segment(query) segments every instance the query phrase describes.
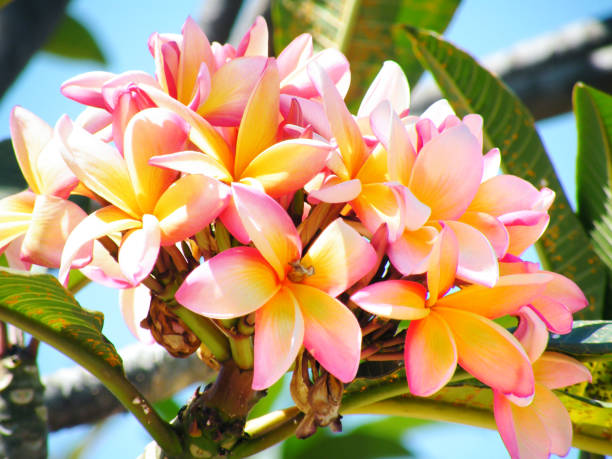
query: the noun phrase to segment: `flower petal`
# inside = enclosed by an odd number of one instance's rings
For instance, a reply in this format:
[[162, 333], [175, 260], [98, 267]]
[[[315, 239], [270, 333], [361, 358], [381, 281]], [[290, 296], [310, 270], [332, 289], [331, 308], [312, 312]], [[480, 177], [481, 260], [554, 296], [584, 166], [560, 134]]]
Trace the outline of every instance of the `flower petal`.
[[210, 223], [220, 214], [227, 205], [229, 199], [228, 188], [216, 180], [202, 175], [188, 175], [182, 177], [170, 186], [159, 199], [154, 210], [154, 214], [159, 221], [161, 232], [161, 245], [173, 244], [193, 235]]
[[325, 110], [334, 136], [349, 174], [348, 179], [354, 178], [367, 157], [367, 150], [356, 122], [351, 114], [348, 110], [341, 96], [331, 80], [322, 67], [313, 61], [308, 67], [308, 72], [324, 102]]
[[153, 215], [145, 214], [142, 221], [143, 223], [142, 228], [136, 229], [129, 232], [122, 242], [119, 250], [118, 261], [122, 271], [126, 278], [135, 286], [148, 276], [156, 262], [160, 246], [160, 229], [158, 220]]
[[178, 302], [194, 312], [209, 317], [222, 319], [242, 316], [254, 311], [261, 307], [277, 293], [280, 287], [274, 272], [255, 248], [245, 247], [236, 247], [224, 251], [202, 264], [191, 272], [177, 291], [175, 297]]
[[418, 396], [430, 396], [442, 388], [450, 379], [455, 371], [458, 359], [456, 346], [449, 326], [442, 316], [433, 311], [428, 316], [420, 320], [413, 320], [407, 329], [404, 350], [404, 355], [406, 371], [406, 375], [411, 393]]
[[390, 280], [388, 281], [378, 282], [365, 287], [352, 295], [351, 300], [364, 310], [383, 318], [390, 318], [398, 320], [415, 320], [424, 318], [429, 314], [430, 310], [425, 307], [425, 299], [427, 291], [421, 284], [414, 282], [402, 280]]
[[496, 255], [491, 245], [486, 237], [476, 229], [467, 224], [455, 221], [444, 221], [448, 228], [455, 234], [458, 243], [459, 255], [457, 270], [457, 277], [462, 280], [491, 287], [495, 285], [499, 277], [499, 269]]
[[403, 219], [404, 213], [402, 212], [403, 200], [392, 187], [382, 183], [376, 183], [362, 185], [361, 192], [357, 198], [350, 202], [351, 206], [360, 220], [369, 231], [373, 233], [383, 224], [387, 224], [389, 239], [392, 241], [396, 240], [404, 231]]
[[477, 191], [481, 181], [483, 166], [482, 154], [477, 141], [466, 126], [460, 125], [446, 130], [423, 146], [417, 157], [413, 167], [409, 187], [416, 197], [431, 208], [432, 212], [431, 219], [456, 219], [467, 209]]
[[253, 243], [274, 269], [282, 281], [289, 267], [289, 262], [300, 260], [302, 247], [300, 238], [290, 218], [284, 209], [269, 196], [251, 187], [234, 183], [232, 189], [234, 201], [243, 225]]
[[182, 27], [182, 33], [183, 39], [181, 45], [181, 54], [177, 79], [177, 99], [187, 105], [193, 98], [196, 87], [197, 78], [203, 62], [209, 70], [214, 68], [214, 57], [208, 40], [206, 36], [195, 21], [189, 16]]
[[329, 203], [341, 203], [348, 202], [356, 198], [361, 193], [362, 189], [361, 181], [357, 179], [342, 181], [335, 176], [335, 180], [328, 180], [320, 189], [311, 191], [309, 194], [309, 198], [317, 199], [318, 200]]
[[279, 115], [279, 78], [278, 69], [274, 61], [270, 61], [249, 99], [243, 114], [238, 133], [234, 166], [235, 177], [242, 177], [245, 170], [255, 157], [273, 144], [277, 135]]
[[389, 101], [392, 105], [392, 109], [397, 113], [401, 114], [410, 107], [410, 91], [408, 81], [403, 71], [399, 65], [393, 61], [388, 60], [383, 63], [382, 67], [370, 85], [360, 105], [357, 115], [358, 117], [369, 116], [381, 101]]
[[531, 308], [527, 306], [523, 306], [519, 312], [519, 322], [514, 334], [525, 350], [531, 362], [535, 362], [543, 353], [548, 343], [548, 332], [544, 323]]
[[444, 225], [443, 225], [434, 244], [428, 260], [427, 273], [427, 284], [429, 292], [429, 303], [435, 303], [439, 297], [444, 295], [453, 285], [458, 264], [459, 254], [459, 248], [457, 239], [454, 232]]
[[[541, 385], [536, 383], [536, 390], [533, 402], [528, 408], [534, 410], [543, 422], [547, 436], [550, 442], [550, 453], [560, 456], [565, 456], [569, 452], [572, 442], [572, 425], [570, 417], [564, 405], [551, 390]], [[531, 436], [534, 433], [530, 432]]]
[[27, 231], [31, 221], [36, 199], [36, 194], [28, 190], [0, 199], [0, 251], [9, 243], [25, 233]]
[[78, 223], [84, 219], [87, 215], [80, 207], [72, 202], [54, 196], [38, 195], [33, 209], [31, 222], [22, 244], [21, 257], [25, 261], [52, 268], [59, 268], [62, 252], [68, 236]]
[[174, 170], [190, 174], [200, 174], [225, 182], [230, 182], [234, 180], [223, 164], [213, 157], [197, 151], [184, 151], [152, 157], [149, 161], [149, 164], [155, 166]]
[[331, 296], [335, 297], [350, 287], [362, 277], [370, 271], [377, 259], [376, 253], [372, 247], [361, 235], [339, 218], [329, 224], [317, 238], [301, 261], [302, 266], [314, 268], [314, 274], [305, 278], [303, 283], [317, 288], [326, 292]]
[[478, 212], [466, 211], [459, 220], [461, 222], [467, 224], [476, 229], [485, 236], [493, 248], [496, 256], [499, 259], [503, 258], [507, 251], [509, 246], [509, 236], [508, 231], [502, 222], [501, 222], [496, 218], [486, 213]]
[[277, 63], [279, 70], [280, 79], [288, 78], [292, 72], [311, 57], [313, 48], [312, 36], [307, 33], [303, 33], [292, 40], [280, 53], [277, 58]]
[[404, 125], [397, 114], [393, 109], [390, 101], [384, 101], [374, 111], [371, 116], [370, 121], [372, 129], [376, 136], [384, 146], [388, 153], [388, 167], [390, 179], [398, 182], [404, 185], [408, 185], [411, 173], [416, 157], [416, 153], [410, 141], [408, 133]]
[[145, 329], [140, 326], [140, 322], [147, 317], [150, 304], [150, 290], [143, 285], [139, 285], [138, 287], [119, 290], [119, 304], [122, 315], [130, 331], [141, 343], [148, 344], [152, 344], [155, 342], [149, 330]]
[[268, 59], [264, 57], [242, 57], [231, 60], [222, 66], [211, 76], [211, 92], [205, 103], [198, 108], [198, 113], [213, 124], [224, 126], [236, 126], [240, 124], [247, 102], [265, 67]]
[[25, 179], [32, 191], [38, 194], [42, 193], [42, 180], [40, 176], [41, 169], [38, 166], [38, 158], [45, 147], [51, 140], [53, 135], [53, 130], [47, 123], [29, 111], [19, 106], [15, 106], [11, 112], [10, 117], [10, 129], [13, 147], [19, 165]]
[[537, 381], [550, 389], [556, 389], [566, 387], [580, 382], [593, 380], [589, 370], [580, 362], [566, 355], [554, 352], [545, 352], [533, 365], [534, 375]]
[[469, 312], [436, 306], [434, 310], [441, 315], [451, 329], [457, 348], [459, 364], [467, 371], [475, 377], [495, 390], [522, 398], [530, 397], [534, 392], [534, 378], [530, 362], [525, 352], [518, 341], [506, 330], [494, 322], [476, 314]]
[[116, 75], [110, 72], [98, 71], [94, 71], [78, 75], [62, 83], [60, 91], [65, 97], [86, 105], [106, 109], [107, 107], [101, 92], [102, 86], [108, 81], [114, 78]]
[[133, 190], [132, 184], [124, 158], [116, 149], [100, 140], [72, 122], [67, 116], [62, 116], [55, 127], [64, 146], [62, 152], [63, 158], [74, 173], [85, 186], [109, 202], [133, 217], [140, 218], [141, 212]]
[[546, 274], [535, 273], [533, 274], [520, 274], [501, 276], [496, 285], [491, 288], [479, 285], [472, 285], [439, 299], [436, 304], [440, 306], [450, 307], [467, 311], [492, 319], [509, 314], [516, 314], [521, 306], [528, 304], [534, 298], [544, 290], [551, 277]]
[[75, 227], [68, 237], [61, 258], [61, 265], [58, 276], [61, 282], [65, 284], [67, 280], [70, 268], [76, 262], [77, 267], [81, 267], [90, 261], [93, 248], [91, 244], [94, 240], [106, 235], [135, 228], [141, 227], [142, 223], [140, 220], [136, 220], [121, 210], [113, 206], [107, 206], [96, 211], [88, 216]]
[[158, 198], [170, 185], [175, 180], [177, 175], [174, 171], [153, 166], [149, 164], [149, 159], [153, 156], [176, 152], [184, 149], [189, 129], [188, 124], [175, 113], [159, 108], [151, 108], [140, 111], [132, 117], [126, 129], [124, 141], [124, 154], [132, 185], [142, 213], [152, 213]]
[[296, 299], [289, 289], [281, 288], [267, 303], [257, 310], [255, 324], [254, 347], [254, 372], [252, 386], [253, 390], [263, 390], [275, 383], [290, 368], [300, 349], [304, 340], [304, 320]]
[[502, 394], [494, 391], [494, 414], [497, 426], [501, 437], [512, 459], [529, 458], [545, 458], [549, 457], [550, 451], [550, 443], [544, 422], [531, 407], [520, 407], [515, 405], [506, 397]]
[[427, 261], [436, 239], [438, 232], [434, 227], [429, 226], [425, 226], [415, 231], [404, 231], [402, 235], [395, 241], [389, 241], [388, 252], [389, 259], [395, 268], [404, 275], [420, 274], [426, 271], [427, 267]]
[[323, 291], [307, 285], [290, 283], [288, 286], [295, 296], [303, 314], [305, 331], [304, 336], [304, 346], [317, 361], [328, 371], [344, 383], [352, 381], [356, 375], [359, 364], [361, 349], [361, 329], [353, 313], [343, 304]]
[[260, 182], [268, 195], [275, 197], [284, 195], [301, 188], [323, 169], [331, 147], [325, 143], [314, 140], [304, 139], [295, 139], [276, 143], [262, 152], [253, 159], [242, 173], [240, 178], [249, 177], [254, 178]]

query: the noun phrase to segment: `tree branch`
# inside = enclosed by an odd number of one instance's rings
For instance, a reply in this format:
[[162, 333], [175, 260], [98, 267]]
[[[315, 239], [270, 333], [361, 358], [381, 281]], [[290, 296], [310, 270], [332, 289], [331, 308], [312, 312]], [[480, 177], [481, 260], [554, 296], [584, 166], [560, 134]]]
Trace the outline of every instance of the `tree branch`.
[[[570, 111], [572, 107], [571, 97], [573, 85], [578, 81], [582, 81], [603, 91], [612, 93], [612, 17], [602, 20], [593, 20], [577, 22], [552, 33], [519, 43], [511, 48], [482, 59], [483, 66], [501, 78], [516, 94], [533, 114], [536, 120], [549, 117]], [[411, 103], [411, 111], [422, 113], [430, 104], [443, 97], [433, 81], [426, 81], [416, 86]]]
[[[113, 414], [125, 411], [115, 397], [94, 377], [80, 367], [64, 369], [42, 379], [45, 386], [45, 402], [49, 415], [49, 430], [53, 431], [82, 424], [96, 422]], [[194, 383], [209, 382], [217, 374], [194, 355], [186, 359], [173, 358], [160, 346], [147, 346], [138, 344], [124, 348], [121, 352], [127, 377], [151, 403], [169, 398], [177, 392]]]

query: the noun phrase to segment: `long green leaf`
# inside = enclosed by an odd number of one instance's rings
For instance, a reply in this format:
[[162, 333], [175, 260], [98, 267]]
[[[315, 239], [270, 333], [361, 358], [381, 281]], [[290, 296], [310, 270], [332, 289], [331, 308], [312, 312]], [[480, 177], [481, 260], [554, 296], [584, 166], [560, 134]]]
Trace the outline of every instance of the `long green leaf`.
[[556, 335], [551, 337], [547, 349], [560, 352], [579, 358], [587, 356], [602, 356], [606, 354], [612, 354], [612, 321], [575, 321], [571, 333], [564, 335]]
[[170, 426], [161, 420], [157, 413], [125, 376], [121, 358], [113, 346], [102, 333], [103, 317], [101, 313], [87, 311], [78, 304], [71, 294], [66, 291], [53, 276], [45, 274], [31, 274], [14, 271], [2, 268], [0, 272], [0, 320], [13, 324], [40, 340], [48, 343], [74, 360], [98, 378], [141, 423], [165, 450], [176, 453], [181, 450], [177, 436]]
[[52, 36], [42, 49], [47, 52], [58, 55], [62, 57], [79, 60], [84, 59], [95, 61], [106, 65], [106, 60], [105, 55], [96, 41], [87, 28], [70, 15], [66, 15]]
[[549, 228], [536, 246], [544, 268], [563, 274], [576, 282], [586, 294], [590, 304], [588, 308], [576, 314], [579, 319], [598, 319], [602, 317], [606, 274], [599, 258], [594, 252], [588, 236], [571, 208], [535, 128], [533, 118], [517, 97], [499, 80], [482, 67], [468, 54], [458, 49], [435, 34], [408, 27], [396, 30], [397, 41], [412, 49], [419, 60], [432, 73], [444, 95], [449, 101], [458, 115], [464, 116], [470, 113], [480, 113], [484, 119], [484, 139], [485, 149], [498, 147], [502, 150], [503, 166], [507, 172], [523, 177], [538, 187], [547, 186], [556, 193], [556, 199], [549, 212], [551, 219]]
[[279, 52], [295, 37], [301, 33], [307, 32], [312, 34], [316, 48], [337, 48], [347, 56], [351, 65], [351, 87], [346, 100], [353, 102], [360, 99], [368, 85], [380, 68], [384, 60], [393, 59], [402, 65], [411, 85], [415, 85], [423, 70], [410, 48], [396, 42], [389, 30], [395, 25], [408, 24], [441, 32], [446, 29], [460, 1], [458, 0], [301, 0], [278, 0], [273, 3], [272, 10], [275, 48]]

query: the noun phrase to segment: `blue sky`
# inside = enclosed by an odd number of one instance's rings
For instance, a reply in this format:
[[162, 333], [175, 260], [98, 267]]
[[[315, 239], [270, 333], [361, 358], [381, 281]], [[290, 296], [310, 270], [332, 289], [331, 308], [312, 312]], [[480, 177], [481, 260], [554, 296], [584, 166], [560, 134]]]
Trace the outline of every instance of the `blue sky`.
[[[525, 39], [553, 30], [574, 21], [590, 17], [602, 17], [612, 12], [612, 5], [606, 0], [579, 2], [574, 0], [508, 1], [489, 1], [467, 0], [462, 3], [446, 35], [449, 40], [480, 58]], [[147, 48], [147, 38], [153, 32], [179, 32], [187, 14], [197, 18], [206, 3], [198, 0], [130, 2], [114, 0], [98, 1], [72, 0], [68, 11], [89, 28], [107, 54], [109, 63], [103, 70], [115, 72], [137, 69], [153, 72], [153, 62]], [[8, 138], [8, 117], [12, 106], [19, 104], [34, 112], [51, 124], [64, 112], [74, 118], [81, 109], [79, 105], [64, 98], [59, 92], [60, 83], [79, 73], [99, 69], [99, 65], [91, 62], [74, 62], [43, 54], [36, 56], [0, 103], [0, 139]], [[430, 459], [448, 457], [485, 458], [508, 457], [496, 433], [463, 427], [437, 425], [412, 432], [409, 439], [411, 448], [422, 458]], [[573, 115], [567, 114], [539, 123], [538, 128], [569, 196], [573, 202], [576, 140]], [[101, 434], [85, 453], [86, 458], [106, 458], [111, 453], [120, 458], [136, 457], [148, 441], [146, 434], [137, 423], [126, 416], [118, 416], [103, 427]], [[104, 332], [119, 348], [134, 341], [119, 316], [115, 292], [94, 286], [85, 290], [78, 298], [85, 307], [104, 311], [106, 318]], [[50, 457], [65, 457], [68, 446], [86, 437], [87, 428], [77, 428], [52, 435], [50, 441]], [[40, 362], [42, 373], [48, 373], [64, 366], [73, 366], [72, 362], [47, 347], [42, 348]], [[451, 453], [439, 445], [448, 445], [453, 448]]]

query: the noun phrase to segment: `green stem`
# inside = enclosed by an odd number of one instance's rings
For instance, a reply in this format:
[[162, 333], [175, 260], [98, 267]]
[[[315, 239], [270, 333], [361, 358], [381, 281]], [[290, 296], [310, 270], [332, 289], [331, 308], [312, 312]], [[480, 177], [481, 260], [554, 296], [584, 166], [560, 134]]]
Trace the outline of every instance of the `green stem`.
[[[493, 413], [488, 410], [458, 405], [446, 402], [435, 401], [430, 399], [404, 395], [400, 397], [396, 397], [348, 410], [345, 414], [373, 414], [410, 417], [430, 420], [464, 424], [493, 430], [497, 429]], [[573, 439], [573, 445], [580, 449], [604, 455], [612, 454], [612, 445], [607, 439], [591, 437], [578, 432], [574, 432]]]
[[230, 359], [230, 347], [227, 339], [209, 319], [193, 312], [192, 311], [177, 304], [172, 310], [210, 350], [217, 361], [222, 362]]
[[232, 338], [229, 340], [232, 357], [238, 367], [243, 370], [249, 370], [253, 369], [254, 359], [254, 354], [252, 341], [250, 336], [247, 336], [239, 338]]
[[178, 436], [171, 426], [161, 418], [155, 410], [136, 388], [129, 381], [120, 367], [111, 367], [106, 361], [93, 357], [89, 351], [59, 334], [53, 330], [32, 321], [29, 317], [18, 312], [7, 308], [0, 308], [0, 320], [8, 322], [29, 333], [36, 338], [47, 343], [66, 355], [91, 373], [101, 381], [129, 412], [133, 414], [148, 432], [163, 449], [167, 453], [172, 456], [182, 453], [182, 447]]
[[231, 451], [230, 456], [238, 458], [249, 456], [268, 448], [290, 437], [294, 433], [297, 426], [303, 415], [296, 407], [292, 407], [283, 410], [275, 411], [254, 419], [247, 422], [245, 432], [249, 434], [250, 438], [240, 443]]
[[217, 242], [217, 245], [219, 253], [230, 248], [231, 248], [231, 242], [230, 235], [228, 231], [224, 225], [220, 222], [215, 222], [215, 238]]

